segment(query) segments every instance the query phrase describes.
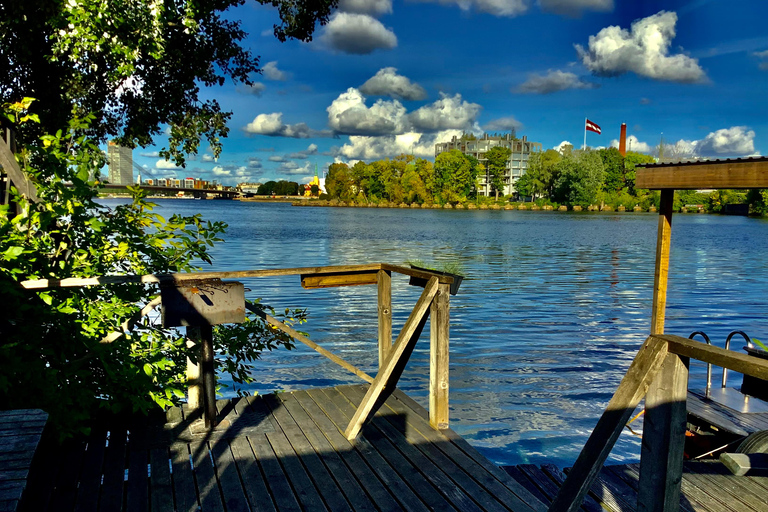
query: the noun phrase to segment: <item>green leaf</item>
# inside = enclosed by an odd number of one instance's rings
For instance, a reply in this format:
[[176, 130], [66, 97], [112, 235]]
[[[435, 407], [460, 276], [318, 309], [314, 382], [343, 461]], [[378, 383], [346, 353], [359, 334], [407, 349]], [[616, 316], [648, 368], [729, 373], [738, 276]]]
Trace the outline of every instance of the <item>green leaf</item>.
[[10, 246], [4, 253], [4, 259], [9, 260], [14, 259], [21, 255], [24, 251], [23, 247], [17, 246]]
[[149, 363], [145, 363], [143, 366], [144, 373], [148, 376], [152, 376], [153, 371], [152, 367]]

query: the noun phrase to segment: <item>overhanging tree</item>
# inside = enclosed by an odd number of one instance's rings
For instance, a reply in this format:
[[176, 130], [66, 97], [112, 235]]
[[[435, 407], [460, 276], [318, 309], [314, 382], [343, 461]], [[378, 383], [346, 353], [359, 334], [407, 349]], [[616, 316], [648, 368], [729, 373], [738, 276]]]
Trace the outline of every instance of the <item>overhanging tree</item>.
[[[109, 210], [95, 201], [98, 184], [91, 179], [105, 162], [99, 144], [112, 137], [129, 146], [150, 144], [167, 124], [171, 133], [163, 154], [180, 163], [206, 140], [218, 154], [229, 116], [215, 101], [200, 101], [200, 87], [219, 85], [229, 79], [247, 84], [258, 69], [258, 59], [242, 46], [246, 35], [238, 23], [225, 18], [225, 10], [243, 4], [243, 0], [195, 1], [70, 0], [65, 2], [32, 0], [0, 3], [0, 102], [3, 124], [16, 130], [21, 149], [16, 159], [37, 186], [40, 201], [32, 204], [17, 196], [22, 213], [11, 218], [7, 206], [0, 207], [0, 295], [4, 312], [0, 321], [0, 402], [6, 407], [39, 407], [48, 411], [59, 433], [73, 432], [95, 407], [135, 410], [170, 404], [184, 394], [184, 339], [145, 320], [126, 330], [121, 324], [157, 291], [138, 284], [30, 292], [22, 289], [17, 281], [114, 274], [140, 274], [194, 270], [193, 260], [210, 261], [209, 249], [226, 226], [203, 221], [199, 216], [163, 218], [152, 212], [152, 206], [137, 189], [132, 203]], [[222, 366], [238, 382], [248, 382], [248, 364], [263, 349], [289, 344], [289, 339], [254, 321], [218, 339], [218, 349], [226, 356]], [[276, 37], [309, 40], [317, 21], [325, 23], [336, 0], [260, 0], [277, 7], [281, 21], [275, 28]], [[300, 322], [305, 313], [286, 310], [286, 316]], [[119, 339], [103, 343], [109, 332], [121, 332]]]

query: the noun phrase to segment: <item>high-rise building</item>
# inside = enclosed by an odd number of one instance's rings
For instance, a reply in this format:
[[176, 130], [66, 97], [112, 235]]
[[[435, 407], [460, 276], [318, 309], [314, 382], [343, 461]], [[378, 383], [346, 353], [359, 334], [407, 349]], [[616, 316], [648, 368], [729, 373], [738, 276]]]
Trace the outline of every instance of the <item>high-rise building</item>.
[[108, 145], [109, 183], [120, 185], [133, 185], [133, 173], [132, 148], [124, 147], [118, 145], [111, 140]]
[[[500, 190], [500, 195], [510, 195], [515, 193], [514, 184], [527, 170], [529, 157], [534, 152], [540, 152], [543, 144], [536, 142], [529, 142], [526, 135], [517, 141], [510, 133], [504, 136], [490, 136], [486, 133], [482, 138], [468, 137], [458, 137], [454, 136], [450, 142], [439, 143], [435, 144], [435, 155], [455, 149], [460, 151], [464, 154], [472, 156], [487, 168], [487, 160], [484, 154], [492, 148], [497, 146], [510, 148], [511, 152], [504, 178], [504, 190]], [[488, 196], [492, 194], [491, 180], [488, 171], [479, 176], [477, 187], [478, 194]]]

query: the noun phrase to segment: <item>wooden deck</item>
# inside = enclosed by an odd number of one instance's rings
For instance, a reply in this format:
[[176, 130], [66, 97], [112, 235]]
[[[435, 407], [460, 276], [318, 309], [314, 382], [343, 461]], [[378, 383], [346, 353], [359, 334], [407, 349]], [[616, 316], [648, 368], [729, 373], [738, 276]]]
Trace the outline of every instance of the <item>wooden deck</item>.
[[25, 488], [30, 467], [37, 447], [42, 435], [48, 416], [43, 410], [22, 410], [0, 411], [0, 511], [12, 511], [16, 510]]
[[706, 424], [713, 425], [719, 429], [735, 435], [744, 436], [760, 430], [768, 430], [768, 413], [743, 413], [706, 398], [702, 392], [696, 391], [688, 391], [687, 406], [688, 414], [701, 420]]
[[[768, 475], [734, 477], [720, 462], [685, 462], [684, 466], [680, 510], [684, 512], [765, 512], [768, 508]], [[604, 466], [581, 507], [584, 512], [634, 512], [637, 508], [637, 494], [639, 478], [639, 464]], [[547, 505], [552, 501], [567, 473], [552, 465], [520, 465], [503, 468]]]
[[217, 402], [221, 424], [212, 434], [198, 428], [200, 420], [177, 408], [160, 418], [143, 418], [130, 425], [123, 421], [95, 425], [88, 438], [72, 440], [59, 449], [41, 446], [23, 502], [23, 510], [184, 511], [198, 510], [233, 511], [266, 510], [274, 511], [377, 510], [499, 511], [544, 512], [547, 508], [532, 492], [486, 459], [451, 430], [437, 432], [429, 425], [427, 412], [399, 390], [395, 391], [353, 444], [342, 435], [364, 395], [368, 385], [357, 385], [304, 391]]

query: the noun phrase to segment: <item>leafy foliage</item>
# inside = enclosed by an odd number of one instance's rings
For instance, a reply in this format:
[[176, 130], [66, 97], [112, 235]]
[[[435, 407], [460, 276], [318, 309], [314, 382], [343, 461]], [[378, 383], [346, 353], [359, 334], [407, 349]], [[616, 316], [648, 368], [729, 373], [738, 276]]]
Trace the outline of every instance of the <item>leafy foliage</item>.
[[508, 161], [511, 154], [510, 148], [497, 146], [492, 148], [485, 154], [487, 161], [487, 170], [490, 184], [496, 195], [497, 200], [499, 192], [504, 190], [504, 179]]

